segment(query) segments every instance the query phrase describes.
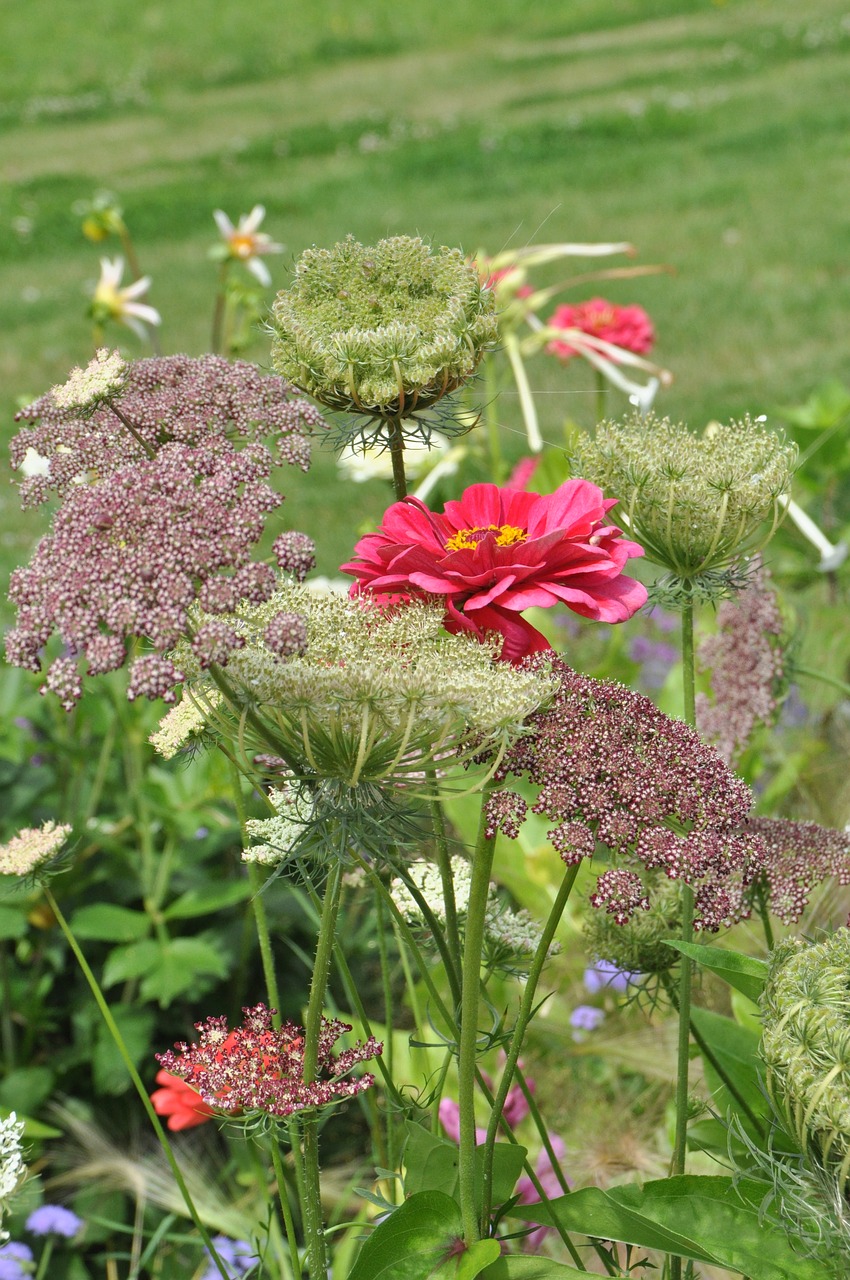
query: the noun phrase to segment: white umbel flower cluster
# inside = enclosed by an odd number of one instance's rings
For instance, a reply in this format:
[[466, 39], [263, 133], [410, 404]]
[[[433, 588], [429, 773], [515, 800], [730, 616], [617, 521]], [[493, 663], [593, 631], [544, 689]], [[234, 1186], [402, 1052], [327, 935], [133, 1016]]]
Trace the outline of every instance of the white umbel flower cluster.
[[22, 1154], [23, 1122], [17, 1120], [16, 1113], [12, 1112], [4, 1119], [0, 1119], [0, 1221], [7, 1207], [7, 1203], [19, 1185], [25, 1172], [25, 1167]]
[[272, 788], [268, 797], [276, 811], [275, 815], [267, 819], [249, 819], [246, 824], [246, 830], [249, 836], [260, 839], [260, 843], [250, 845], [242, 854], [243, 861], [256, 863], [265, 866], [275, 866], [285, 860], [303, 835], [312, 815], [313, 805], [291, 787], [285, 786], [279, 789]]
[[54, 387], [51, 392], [52, 399], [58, 407], [76, 411], [93, 409], [122, 390], [128, 374], [128, 365], [117, 350], [110, 352], [105, 348], [100, 348], [85, 369], [74, 367], [65, 383]]

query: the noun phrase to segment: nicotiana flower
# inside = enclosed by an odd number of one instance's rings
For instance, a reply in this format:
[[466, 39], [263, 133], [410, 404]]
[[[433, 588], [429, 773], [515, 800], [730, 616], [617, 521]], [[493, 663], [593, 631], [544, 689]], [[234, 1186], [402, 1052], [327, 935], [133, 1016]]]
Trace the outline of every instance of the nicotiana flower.
[[[242, 607], [230, 621], [245, 643], [231, 655], [227, 673], [235, 702], [219, 706], [209, 720], [209, 731], [231, 735], [242, 719], [243, 706], [259, 714], [266, 728], [265, 739], [249, 726], [239, 731], [257, 752], [278, 752], [280, 780], [307, 783], [320, 813], [322, 797], [344, 805], [346, 795], [368, 807], [390, 789], [408, 797], [428, 788], [427, 769], [458, 771], [487, 745], [498, 754], [524, 727], [527, 716], [547, 700], [550, 685], [545, 670], [521, 673], [494, 659], [494, 649], [461, 636], [448, 636], [441, 627], [442, 610], [425, 601], [390, 608], [380, 602], [311, 593], [305, 586], [282, 586], [265, 604]], [[196, 654], [184, 643], [175, 655], [191, 681], [202, 675]], [[294, 638], [289, 648], [279, 642], [284, 631]], [[304, 631], [295, 627], [294, 618], [302, 620]]]
[[47, 862], [61, 849], [71, 832], [71, 826], [57, 823], [49, 819], [38, 828], [25, 828], [0, 848], [0, 875], [26, 876], [37, 870]]
[[158, 326], [161, 322], [161, 316], [155, 308], [138, 300], [146, 294], [151, 284], [150, 277], [145, 276], [120, 289], [124, 268], [124, 259], [120, 256], [114, 259], [101, 258], [101, 276], [96, 286], [90, 307], [91, 316], [97, 325], [103, 325], [110, 320], [127, 325], [142, 341], [148, 337], [147, 326]]
[[[530, 717], [528, 734], [510, 745], [495, 773], [500, 781], [512, 774], [526, 777], [539, 790], [531, 809], [550, 818], [549, 839], [568, 865], [593, 856], [598, 841], [609, 849], [615, 862], [600, 875], [590, 904], [604, 908], [622, 925], [638, 910], [648, 910], [651, 885], [637, 871], [662, 872], [668, 880], [682, 880], [695, 890], [697, 928], [714, 929], [749, 912], [743, 893], [763, 864], [763, 854], [758, 837], [740, 831], [753, 802], [749, 789], [689, 725], [663, 715], [648, 698], [614, 683], [580, 675], [554, 656], [546, 664], [560, 684], [548, 707]], [[526, 816], [526, 801], [514, 791], [495, 791], [486, 804], [490, 834], [507, 827], [515, 833]], [[533, 669], [545, 660], [541, 654], [526, 659], [520, 669]]]
[[483, 287], [476, 270], [457, 249], [433, 249], [421, 239], [398, 235], [366, 248], [351, 237], [329, 249], [307, 249], [297, 262], [292, 287], [278, 294], [273, 309], [272, 364], [284, 377], [329, 407], [380, 419], [400, 419], [422, 411], [462, 385], [474, 374], [485, 351], [495, 344], [498, 332], [493, 292]]
[[769, 1093], [803, 1150], [833, 1175], [840, 1196], [845, 1196], [850, 1170], [850, 1063], [847, 1056], [850, 1039], [850, 1004], [847, 976], [850, 971], [850, 930], [842, 927], [821, 942], [807, 943], [795, 938], [782, 943], [771, 953], [769, 975], [760, 1000], [763, 1026], [760, 1054], [767, 1069], [765, 1082]]
[[[560, 305], [548, 321], [548, 327], [567, 330], [574, 329], [594, 336], [623, 349], [639, 355], [648, 353], [653, 346], [655, 335], [653, 325], [646, 311], [638, 305], [620, 306], [598, 297], [575, 305]], [[581, 353], [566, 340], [562, 341], [556, 339], [547, 344], [546, 351], [565, 361]], [[611, 357], [616, 363], [616, 355]]]
[[785, 628], [775, 594], [770, 588], [768, 571], [757, 561], [746, 588], [733, 599], [722, 602], [717, 611], [717, 633], [701, 640], [698, 649], [699, 664], [711, 671], [712, 698], [700, 692], [696, 700], [697, 726], [703, 736], [714, 743], [730, 765], [745, 750], [757, 725], [771, 723], [777, 716], [786, 681], [782, 638]]
[[55, 1235], [70, 1239], [77, 1235], [83, 1224], [83, 1220], [70, 1210], [60, 1205], [44, 1204], [32, 1212], [26, 1220], [26, 1230], [32, 1234], [39, 1236]]
[[636, 414], [622, 423], [604, 422], [598, 426], [595, 439], [585, 435], [574, 445], [574, 468], [621, 500], [619, 515], [631, 535], [639, 539], [649, 560], [667, 569], [674, 583], [685, 580], [688, 589], [716, 599], [719, 589], [745, 585], [729, 577], [729, 572], [745, 554], [766, 543], [785, 511], [782, 500], [791, 480], [797, 451], [761, 423], [746, 419], [726, 425], [714, 423], [700, 437], [683, 424]]
[[155, 1075], [155, 1081], [160, 1087], [150, 1095], [154, 1109], [159, 1116], [166, 1118], [166, 1127], [172, 1131], [180, 1131], [204, 1124], [218, 1113], [202, 1099], [197, 1091], [184, 1080], [163, 1068]]
[[608, 622], [623, 622], [646, 602], [646, 588], [622, 573], [627, 558], [642, 555], [640, 546], [623, 538], [620, 530], [604, 522], [616, 499], [605, 499], [600, 489], [584, 480], [572, 479], [548, 496], [481, 483], [469, 487], [459, 499], [448, 502], [442, 515], [430, 511], [419, 499], [409, 497], [387, 509], [379, 530], [362, 538], [355, 547], [356, 558], [341, 567], [358, 579], [351, 592], [441, 598], [446, 603], [444, 624], [451, 633], [467, 632], [481, 640], [494, 631], [503, 637], [502, 657], [514, 662], [535, 651], [550, 648], [548, 641], [521, 615], [526, 609], [562, 603], [581, 616]]
[[187, 1082], [211, 1108], [225, 1115], [258, 1113], [283, 1119], [299, 1111], [324, 1106], [360, 1093], [375, 1081], [370, 1073], [350, 1077], [355, 1067], [379, 1054], [383, 1047], [372, 1037], [336, 1054], [333, 1050], [338, 1039], [352, 1027], [338, 1020], [323, 1018], [319, 1041], [318, 1072], [316, 1080], [306, 1083], [303, 1077], [304, 1030], [285, 1022], [278, 1031], [272, 1024], [273, 1011], [260, 1004], [243, 1010], [244, 1022], [231, 1031], [225, 1017], [213, 1017], [195, 1025], [200, 1035], [197, 1044], [178, 1043], [172, 1051], [156, 1055], [163, 1068]]
[[225, 259], [229, 258], [242, 262], [264, 288], [271, 284], [271, 276], [261, 256], [283, 252], [284, 246], [273, 241], [269, 235], [258, 230], [265, 216], [265, 207], [258, 204], [247, 215], [240, 216], [238, 224], [234, 225], [226, 213], [219, 209], [214, 211], [213, 216], [223, 241], [222, 245], [215, 247], [211, 252], [211, 256]]

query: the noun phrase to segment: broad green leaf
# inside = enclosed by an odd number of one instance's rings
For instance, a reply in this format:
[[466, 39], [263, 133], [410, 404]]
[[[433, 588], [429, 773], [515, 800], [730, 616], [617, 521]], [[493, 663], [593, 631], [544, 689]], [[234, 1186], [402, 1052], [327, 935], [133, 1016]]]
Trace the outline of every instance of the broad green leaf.
[[766, 1126], [769, 1107], [761, 1082], [761, 1061], [758, 1055], [759, 1034], [729, 1018], [701, 1008], [694, 1008], [691, 1012], [692, 1025], [706, 1049], [701, 1048], [705, 1071], [719, 1111], [723, 1114], [730, 1108], [740, 1116], [745, 1116], [747, 1107], [760, 1125]]
[[28, 928], [28, 923], [25, 911], [11, 907], [0, 905], [0, 940], [13, 940], [24, 936]]
[[150, 1000], [156, 999], [162, 1008], [166, 1007], [178, 996], [193, 989], [199, 976], [227, 977], [228, 963], [219, 949], [211, 942], [202, 938], [176, 938], [161, 947], [156, 965], [146, 976], [140, 985], [140, 993], [143, 999]]
[[787, 1237], [772, 1225], [759, 1223], [759, 1207], [765, 1187], [743, 1180], [734, 1187], [729, 1177], [684, 1176], [609, 1189], [586, 1188], [549, 1203], [516, 1206], [510, 1210], [510, 1216], [545, 1224], [558, 1220], [566, 1230], [663, 1251], [743, 1274], [751, 1280], [824, 1280], [820, 1265], [794, 1252]]
[[[103, 1022], [98, 1022], [92, 1059], [94, 1082], [98, 1092], [116, 1095], [126, 1092], [132, 1083], [125, 1064], [108, 1028]], [[136, 1067], [149, 1054], [155, 1019], [153, 1010], [118, 1004], [112, 1007], [112, 1013], [130, 1057]]]
[[51, 1094], [55, 1081], [55, 1073], [45, 1066], [34, 1065], [26, 1068], [19, 1068], [12, 1071], [0, 1082], [0, 1108], [14, 1110], [18, 1113], [36, 1113]]
[[377, 1226], [365, 1242], [349, 1275], [349, 1280], [472, 1280], [499, 1256], [500, 1246], [497, 1240], [480, 1241], [469, 1250], [463, 1248], [463, 1232], [460, 1208], [450, 1196], [438, 1191], [423, 1191], [414, 1195]]
[[702, 966], [717, 974], [729, 984], [754, 1001], [759, 999], [767, 977], [767, 963], [762, 960], [722, 948], [668, 939], [666, 944], [691, 958]]
[[140, 940], [148, 934], [151, 928], [151, 918], [144, 912], [129, 909], [119, 905], [104, 903], [99, 903], [81, 907], [73, 914], [70, 923], [73, 932], [79, 939], [128, 943]]
[[158, 940], [148, 939], [122, 947], [117, 947], [111, 951], [104, 966], [102, 984], [106, 988], [131, 979], [137, 978], [149, 973], [156, 967], [161, 949], [161, 944]]
[[482, 1280], [572, 1280], [576, 1277], [587, 1277], [587, 1273], [544, 1257], [536, 1257], [518, 1255], [501, 1257], [481, 1273]]
[[[457, 1194], [458, 1178], [458, 1148], [455, 1143], [432, 1133], [410, 1120], [406, 1125], [408, 1137], [404, 1153], [406, 1194], [414, 1194], [428, 1190], [441, 1190], [451, 1195]], [[526, 1148], [517, 1144], [499, 1142], [494, 1146], [492, 1199], [494, 1204], [499, 1204], [510, 1198], [522, 1171], [527, 1152]], [[476, 1192], [480, 1198], [483, 1149], [477, 1149]]]
[[242, 901], [249, 897], [252, 891], [250, 882], [244, 878], [239, 880], [213, 884], [189, 890], [173, 901], [163, 913], [165, 920], [184, 919], [215, 913]]

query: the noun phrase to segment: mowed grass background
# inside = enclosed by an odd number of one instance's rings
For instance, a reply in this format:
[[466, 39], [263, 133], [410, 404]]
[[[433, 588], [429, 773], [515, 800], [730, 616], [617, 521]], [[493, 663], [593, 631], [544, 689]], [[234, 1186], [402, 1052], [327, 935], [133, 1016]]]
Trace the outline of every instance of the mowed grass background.
[[[163, 319], [162, 350], [199, 353], [207, 349], [215, 274], [206, 252], [217, 236], [210, 212], [220, 206], [234, 218], [258, 202], [267, 206], [265, 229], [288, 246], [285, 257], [269, 260], [277, 288], [286, 285], [292, 260], [306, 245], [407, 233], [490, 253], [531, 242], [629, 240], [643, 263], [666, 263], [674, 274], [575, 289], [565, 299], [601, 293], [648, 308], [658, 328], [657, 358], [676, 373], [658, 408], [695, 425], [799, 400], [826, 377], [849, 378], [850, 248], [850, 3], [846, 0], [689, 0], [453, 0], [378, 0], [232, 4], [217, 0], [34, 1], [25, 7], [0, 0], [0, 155], [0, 404], [6, 441], [18, 397], [38, 394], [91, 354], [86, 299], [98, 275], [98, 252], [117, 253], [117, 241], [99, 247], [84, 241], [71, 205], [104, 187], [118, 195]], [[309, 476], [286, 475], [285, 521], [322, 537], [320, 567], [328, 573], [347, 555], [360, 522], [375, 515], [388, 494], [374, 486], [338, 489], [332, 460], [324, 457]], [[588, 368], [540, 356], [531, 371], [553, 439], [567, 415], [590, 424], [592, 379]], [[43, 512], [20, 515], [12, 487], [0, 489], [0, 577], [23, 558], [47, 522]], [[127, 331], [112, 333], [130, 355], [149, 354]], [[508, 395], [499, 407], [508, 433], [520, 423]], [[266, 363], [268, 344], [260, 334], [249, 356]]]

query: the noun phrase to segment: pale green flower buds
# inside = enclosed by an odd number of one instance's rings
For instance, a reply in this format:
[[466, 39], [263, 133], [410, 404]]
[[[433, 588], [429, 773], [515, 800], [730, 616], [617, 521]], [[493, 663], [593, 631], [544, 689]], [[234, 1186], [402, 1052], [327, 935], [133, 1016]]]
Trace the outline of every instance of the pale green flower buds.
[[475, 372], [485, 351], [495, 344], [498, 334], [494, 294], [482, 285], [477, 270], [457, 249], [441, 248], [433, 251], [423, 240], [399, 235], [366, 248], [351, 237], [329, 249], [306, 249], [296, 265], [294, 283], [277, 295], [272, 314], [274, 367], [284, 378], [330, 408], [381, 418], [401, 418], [423, 410], [463, 384]]
[[596, 959], [609, 961], [619, 969], [632, 973], [651, 974], [665, 973], [677, 963], [680, 957], [677, 951], [666, 944], [665, 939], [681, 935], [681, 895], [678, 883], [657, 872], [646, 873], [646, 885], [650, 889], [648, 910], [636, 911], [627, 923], [619, 925], [611, 913], [599, 910], [589, 911], [585, 914], [583, 929], [588, 953]]
[[582, 437], [574, 448], [574, 472], [599, 485], [605, 493], [618, 499], [617, 517], [643, 546], [647, 559], [667, 569], [674, 578], [693, 584], [695, 592], [711, 595], [711, 576], [722, 577], [742, 557], [766, 543], [784, 513], [780, 500], [790, 486], [797, 450], [760, 423], [749, 420], [712, 425], [699, 437], [683, 424], [637, 414], [621, 424], [601, 422], [594, 438]]

